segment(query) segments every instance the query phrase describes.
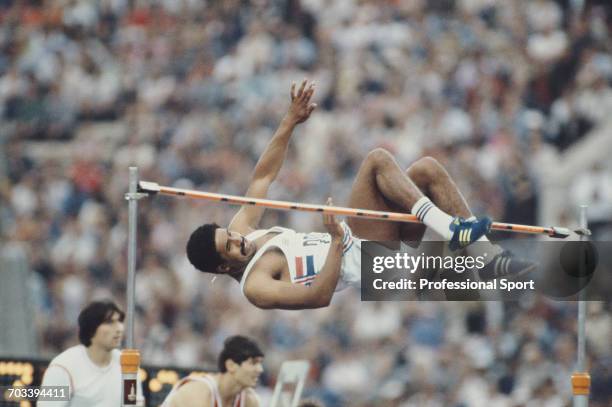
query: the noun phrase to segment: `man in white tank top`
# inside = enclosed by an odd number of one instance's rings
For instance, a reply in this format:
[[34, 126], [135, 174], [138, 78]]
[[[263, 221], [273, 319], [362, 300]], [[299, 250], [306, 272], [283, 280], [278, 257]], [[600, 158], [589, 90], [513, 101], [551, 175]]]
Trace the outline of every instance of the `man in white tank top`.
[[213, 373], [200, 376], [188, 376], [178, 381], [173, 387], [161, 407], [259, 407], [260, 403], [254, 388], [263, 370], [263, 353], [255, 341], [243, 336], [235, 336], [225, 339], [224, 348], [219, 355], [218, 362], [219, 373]]
[[[121, 406], [122, 380], [119, 349], [123, 337], [124, 327], [123, 328], [124, 313], [113, 302], [93, 302], [82, 310], [78, 319], [80, 345], [74, 346], [64, 351], [51, 361], [43, 377], [42, 386], [65, 386], [69, 387], [70, 401], [37, 401], [37, 407], [98, 407]], [[140, 382], [137, 389], [137, 404], [144, 407], [144, 402]]]
[[[262, 207], [245, 205], [238, 211], [226, 229], [216, 224], [206, 224], [193, 231], [187, 245], [187, 255], [191, 263], [201, 271], [229, 275], [241, 284], [243, 293], [250, 302], [261, 308], [301, 309], [323, 307], [329, 304], [339, 281], [351, 284], [360, 284], [360, 240], [420, 242], [427, 229], [441, 241], [446, 241], [451, 250], [466, 248], [470, 256], [480, 255], [470, 253], [472, 242], [480, 241], [493, 255], [485, 268], [480, 270], [480, 278], [487, 279], [515, 275], [527, 271], [527, 266], [488, 241], [486, 234], [490, 229], [491, 219], [474, 217], [453, 180], [442, 166], [432, 157], [421, 158], [403, 172], [388, 151], [378, 148], [368, 154], [357, 173], [350, 196], [348, 207], [385, 211], [403, 211], [415, 214], [424, 224], [406, 224], [349, 217], [346, 224], [339, 224], [333, 216], [323, 216], [327, 234], [301, 234], [285, 228], [257, 229], [264, 211]], [[316, 86], [304, 80], [298, 90], [293, 83], [291, 89], [291, 104], [280, 125], [256, 164], [246, 196], [256, 198], [267, 198], [269, 187], [276, 178], [285, 159], [289, 141], [295, 127], [308, 119], [316, 105], [310, 102]]]

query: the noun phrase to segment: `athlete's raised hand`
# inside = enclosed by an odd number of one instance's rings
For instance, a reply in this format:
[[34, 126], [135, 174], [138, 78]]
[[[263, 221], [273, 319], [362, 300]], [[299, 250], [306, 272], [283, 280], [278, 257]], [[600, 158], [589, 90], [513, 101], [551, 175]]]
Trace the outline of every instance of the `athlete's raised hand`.
[[[333, 239], [335, 238], [340, 239], [340, 242], [344, 237], [344, 231], [342, 227], [339, 222], [338, 223], [333, 214], [327, 214], [323, 213], [323, 219], [325, 227], [330, 234]], [[332, 198], [328, 197], [326, 204], [329, 206], [333, 206]]]
[[291, 103], [287, 114], [287, 118], [297, 125], [307, 120], [312, 112], [317, 106], [315, 103], [311, 103], [312, 96], [315, 90], [315, 86], [314, 82], [309, 82], [305, 78], [296, 92], [296, 82], [292, 83], [290, 92], [291, 98]]

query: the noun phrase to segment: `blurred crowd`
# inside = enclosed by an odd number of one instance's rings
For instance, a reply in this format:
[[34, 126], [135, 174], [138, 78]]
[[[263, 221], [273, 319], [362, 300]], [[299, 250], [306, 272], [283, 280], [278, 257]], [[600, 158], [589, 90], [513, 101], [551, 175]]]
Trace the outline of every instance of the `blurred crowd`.
[[[334, 0], [0, 0], [0, 244], [23, 242], [28, 248], [41, 356], [51, 356], [75, 342], [76, 316], [90, 299], [109, 296], [125, 302], [127, 219], [125, 194], [128, 165], [138, 165], [141, 178], [181, 187], [244, 195], [253, 166], [288, 106], [290, 81], [315, 79], [317, 111], [295, 133], [286, 162], [270, 197], [318, 204], [331, 195], [337, 203], [345, 202], [361, 160], [373, 147], [385, 147], [406, 167], [419, 156], [432, 155], [445, 164], [475, 212], [510, 222], [537, 224], [540, 158], [564, 152], [609, 118], [612, 107], [612, 7], [608, 1], [585, 1], [583, 11], [574, 13], [571, 0]], [[226, 335], [241, 333], [257, 337], [267, 352], [265, 383], [271, 384], [282, 359], [307, 358], [315, 364], [306, 390], [331, 406], [566, 406], [576, 343], [575, 304], [537, 300], [528, 304], [360, 303], [358, 291], [343, 292], [327, 310], [294, 312], [260, 311], [247, 304], [235, 283], [197, 273], [185, 258], [184, 245], [191, 230], [205, 221], [228, 222], [236, 207], [160, 197], [141, 201], [138, 240], [136, 342], [146, 364], [211, 367]], [[612, 399], [611, 304], [593, 303], [589, 311], [588, 358], [600, 406]], [[596, 204], [598, 226], [609, 229], [612, 210], [612, 169], [604, 162], [577, 176], [571, 195]], [[321, 229], [321, 219], [314, 215], [268, 211], [263, 225], [278, 224], [304, 231]]]

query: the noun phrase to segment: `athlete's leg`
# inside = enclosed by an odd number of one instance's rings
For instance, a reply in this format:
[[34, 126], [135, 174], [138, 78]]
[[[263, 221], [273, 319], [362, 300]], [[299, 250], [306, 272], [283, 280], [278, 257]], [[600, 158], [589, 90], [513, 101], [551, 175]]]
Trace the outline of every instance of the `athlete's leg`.
[[[470, 218], [472, 214], [463, 196], [454, 182], [446, 170], [438, 161], [431, 157], [424, 157], [414, 162], [406, 171], [406, 174], [413, 182], [438, 208], [452, 216], [460, 216], [464, 218]], [[403, 223], [400, 227], [400, 239], [407, 242], [421, 242], [426, 229], [425, 225], [417, 224]]]
[[[406, 170], [406, 174], [413, 182], [438, 208], [452, 216], [459, 216], [465, 218], [470, 218], [472, 214], [463, 196], [447, 171], [437, 160], [431, 157], [423, 157], [416, 161]], [[408, 242], [417, 242], [421, 241], [426, 229], [424, 225], [404, 223], [400, 226], [400, 234], [401, 240]]]
[[[404, 173], [390, 154], [382, 149], [375, 149], [369, 153], [363, 162], [358, 172], [352, 187], [348, 205], [355, 208], [385, 211], [399, 211], [409, 213], [415, 202], [422, 197], [422, 193]], [[351, 217], [347, 221], [354, 234], [362, 239], [373, 240], [400, 240], [400, 223], [394, 222], [369, 220]]]
[[[447, 171], [437, 160], [432, 157], [423, 157], [416, 161], [406, 170], [406, 174], [423, 193], [431, 199], [431, 201], [443, 211], [453, 216], [459, 216], [465, 219], [471, 218], [473, 215], [465, 199], [455, 183]], [[423, 225], [418, 225], [404, 224], [401, 233], [403, 239], [409, 241], [419, 241], [425, 229]], [[484, 236], [482, 240], [488, 240]]]
[[472, 214], [465, 199], [453, 180], [444, 167], [435, 159], [431, 157], [423, 157], [415, 162], [407, 169], [406, 174], [423, 193], [431, 199], [431, 201], [443, 211], [453, 216], [459, 216], [465, 218], [470, 218]]
[[[441, 210], [426, 197], [406, 174], [402, 171], [393, 157], [385, 149], [375, 149], [365, 159], [359, 171], [352, 189], [349, 205], [355, 207], [379, 210], [391, 210], [398, 206], [402, 211], [414, 213], [420, 220], [437, 233], [445, 240], [450, 240], [450, 246], [453, 250], [471, 243], [487, 232], [491, 222], [486, 218], [470, 224], [462, 221], [453, 222], [453, 217]], [[376, 222], [360, 219], [349, 219], [349, 225], [357, 236], [365, 239], [376, 240], [398, 240], [400, 236], [400, 225], [382, 225], [383, 221]]]
[[[454, 216], [459, 216], [467, 219], [473, 216], [464, 197], [444, 167], [436, 160], [430, 157], [423, 157], [410, 166], [406, 173], [420, 190], [426, 195], [442, 210]], [[534, 269], [535, 265], [529, 261], [512, 257], [511, 253], [503, 251], [501, 247], [490, 242], [485, 235], [478, 239], [478, 244], [467, 247], [467, 253], [473, 256], [478, 256], [484, 253], [488, 254], [485, 268], [481, 270], [479, 274], [481, 279], [488, 280], [501, 277], [515, 277]], [[422, 235], [418, 235], [420, 225], [403, 224], [401, 232], [402, 239], [409, 241], [418, 241]]]

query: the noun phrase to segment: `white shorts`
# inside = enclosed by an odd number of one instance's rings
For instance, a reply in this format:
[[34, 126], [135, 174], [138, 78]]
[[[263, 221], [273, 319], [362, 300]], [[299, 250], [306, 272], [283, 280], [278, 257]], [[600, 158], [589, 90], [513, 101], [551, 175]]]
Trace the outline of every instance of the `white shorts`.
[[[343, 255], [340, 278], [335, 291], [340, 291], [349, 286], [360, 288], [361, 284], [361, 245], [364, 240], [354, 236], [350, 228], [345, 222], [340, 222], [344, 231], [343, 248]], [[431, 229], [427, 228], [423, 236], [422, 241], [440, 241], [443, 239]], [[420, 251], [419, 247], [413, 248], [402, 243], [401, 248], [402, 252], [417, 255]]]
[[345, 222], [341, 222], [341, 225], [344, 231], [343, 248], [343, 254], [340, 279], [336, 287], [336, 291], [340, 291], [349, 286], [361, 287], [361, 244], [362, 240], [352, 235], [352, 231]]

